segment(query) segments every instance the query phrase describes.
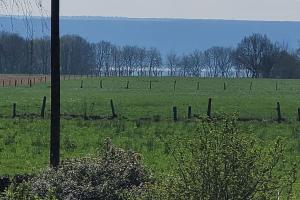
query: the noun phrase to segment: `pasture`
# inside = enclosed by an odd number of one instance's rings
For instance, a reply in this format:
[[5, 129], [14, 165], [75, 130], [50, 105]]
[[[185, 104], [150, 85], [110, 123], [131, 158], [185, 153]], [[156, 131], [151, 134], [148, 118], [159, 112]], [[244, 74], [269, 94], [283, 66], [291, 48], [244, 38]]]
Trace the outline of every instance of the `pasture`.
[[[271, 144], [280, 136], [284, 142], [289, 158], [299, 160], [300, 150], [300, 124], [297, 111], [300, 106], [300, 80], [234, 79], [180, 78], [142, 78], [138, 77], [106, 78], [101, 77], [93, 78], [83, 78], [77, 77], [70, 79], [62, 77], [61, 90], [61, 111], [62, 115], [61, 134], [62, 158], [72, 158], [97, 153], [106, 138], [110, 137], [115, 145], [127, 149], [131, 149], [142, 154], [145, 164], [157, 175], [162, 174], [172, 167], [172, 159], [166, 145], [169, 141], [178, 136], [190, 137], [190, 135], [200, 123], [198, 119], [207, 117], [208, 98], [212, 98], [212, 116], [237, 113], [240, 120], [239, 127], [255, 137], [263, 144]], [[32, 172], [48, 166], [50, 117], [50, 82], [35, 84], [31, 88], [27, 85], [0, 87], [0, 169], [1, 175], [7, 174], [12, 175]], [[44, 96], [47, 96], [46, 115], [43, 120], [40, 116], [41, 105]], [[276, 105], [279, 101], [281, 105], [282, 123], [278, 123]], [[177, 106], [178, 121], [174, 122], [172, 110], [173, 106]], [[110, 100], [112, 99], [117, 117], [112, 119]], [[16, 117], [12, 119], [13, 104], [16, 103]], [[188, 119], [188, 106], [192, 107], [192, 119]]]

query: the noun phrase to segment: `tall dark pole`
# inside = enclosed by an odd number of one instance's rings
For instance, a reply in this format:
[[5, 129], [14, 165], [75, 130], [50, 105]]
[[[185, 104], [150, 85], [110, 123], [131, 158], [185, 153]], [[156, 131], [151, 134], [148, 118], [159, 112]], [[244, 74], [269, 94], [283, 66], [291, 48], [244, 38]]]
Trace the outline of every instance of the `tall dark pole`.
[[59, 26], [59, 0], [51, 0], [51, 120], [50, 153], [50, 164], [52, 168], [57, 168], [60, 162], [60, 49]]

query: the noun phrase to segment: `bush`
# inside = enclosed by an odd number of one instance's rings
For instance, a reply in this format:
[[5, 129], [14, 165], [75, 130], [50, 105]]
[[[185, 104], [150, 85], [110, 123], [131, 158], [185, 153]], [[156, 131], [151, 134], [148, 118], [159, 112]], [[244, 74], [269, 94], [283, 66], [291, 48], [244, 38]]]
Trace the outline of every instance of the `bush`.
[[151, 181], [151, 178], [149, 173], [141, 164], [139, 155], [129, 151], [125, 151], [112, 146], [108, 139], [105, 150], [97, 157], [90, 157], [66, 161], [62, 163], [58, 170], [49, 169], [40, 173], [29, 180], [16, 187], [12, 186], [10, 188], [6, 193], [6, 199], [75, 199], [104, 199], [113, 199], [118, 200], [125, 199], [134, 193], [138, 193], [143, 191], [145, 184]]
[[292, 187], [296, 179], [296, 167], [292, 164], [286, 163], [282, 144], [278, 139], [272, 147], [266, 148], [259, 146], [257, 141], [252, 138], [249, 134], [243, 134], [237, 127], [235, 118], [227, 118], [229, 119], [215, 120], [205, 122], [198, 129], [192, 140], [187, 140], [181, 137], [172, 144], [169, 151], [173, 155], [174, 159], [177, 164], [173, 173], [168, 179], [156, 184], [147, 194], [143, 199], [174, 199], [179, 200], [184, 199], [215, 200], [230, 199], [234, 200], [257, 199], [261, 200], [270, 199], [278, 199], [282, 197], [288, 199], [292, 199]]

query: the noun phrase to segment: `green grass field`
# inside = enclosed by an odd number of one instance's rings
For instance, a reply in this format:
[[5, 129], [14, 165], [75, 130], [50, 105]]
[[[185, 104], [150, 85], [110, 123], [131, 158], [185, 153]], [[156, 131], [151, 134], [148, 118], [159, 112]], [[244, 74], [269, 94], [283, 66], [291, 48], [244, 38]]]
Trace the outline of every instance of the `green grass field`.
[[[169, 170], [172, 165], [172, 159], [164, 143], [179, 135], [188, 138], [191, 131], [195, 130], [198, 124], [196, 120], [187, 120], [187, 106], [192, 106], [193, 114], [200, 116], [206, 116], [208, 98], [212, 98], [213, 104], [213, 115], [236, 113], [242, 118], [256, 120], [239, 123], [240, 128], [258, 138], [262, 143], [269, 144], [275, 141], [277, 137], [283, 138], [289, 158], [299, 160], [300, 156], [300, 124], [297, 120], [297, 110], [300, 105], [300, 80], [272, 80], [230, 79], [162, 78], [133, 78], [97, 78], [83, 79], [83, 88], [80, 88], [81, 80], [70, 80], [62, 81], [61, 90], [61, 111], [64, 115], [62, 121], [62, 159], [82, 156], [97, 153], [107, 137], [111, 138], [114, 144], [126, 149], [131, 149], [142, 154], [145, 164], [157, 175]], [[50, 118], [50, 91], [49, 83], [36, 85], [31, 88], [27, 87], [0, 87], [0, 175], [28, 173], [41, 169], [48, 166]], [[120, 117], [116, 119], [83, 120], [80, 116], [86, 112], [88, 116], [100, 116], [104, 117], [111, 116], [110, 99], [113, 99], [117, 113]], [[276, 121], [276, 102], [281, 102], [282, 115], [286, 120], [279, 125]], [[42, 120], [39, 116], [43, 96], [47, 96], [46, 118]], [[172, 106], [178, 106], [179, 121], [175, 123], [172, 119]], [[17, 103], [17, 118], [12, 119], [12, 103]], [[102, 80], [103, 88], [100, 88], [100, 80]], [[174, 91], [174, 80], [176, 80], [176, 87]], [[125, 88], [129, 80], [129, 89]], [[224, 81], [227, 85], [224, 91]], [[249, 89], [252, 81], [252, 90]], [[150, 90], [150, 79], [152, 86]]]

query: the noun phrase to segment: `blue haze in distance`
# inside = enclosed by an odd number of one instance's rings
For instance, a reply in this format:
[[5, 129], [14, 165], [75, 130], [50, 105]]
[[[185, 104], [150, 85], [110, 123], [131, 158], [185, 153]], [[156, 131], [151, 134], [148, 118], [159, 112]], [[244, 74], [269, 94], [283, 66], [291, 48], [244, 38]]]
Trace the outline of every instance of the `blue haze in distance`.
[[[134, 45], [148, 47], [157, 47], [164, 55], [171, 51], [179, 53], [187, 53], [197, 49], [203, 50], [215, 46], [220, 46], [235, 47], [238, 42], [245, 36], [254, 33], [266, 34], [272, 41], [276, 41], [288, 44], [289, 48], [294, 49], [299, 47], [300, 35], [300, 22], [270, 21], [252, 21], [193, 19], [146, 19], [124, 18], [92, 17], [62, 17], [61, 22], [61, 34], [76, 34], [81, 36], [91, 42], [96, 42], [102, 40], [106, 40], [118, 45]], [[0, 17], [0, 27], [2, 31], [13, 31], [21, 35], [26, 37], [27, 33], [25, 25], [26, 21], [18, 17], [13, 19], [6, 17]], [[42, 19], [35, 17], [28, 21], [33, 24], [34, 37], [38, 37], [49, 34], [49, 19]], [[43, 25], [45, 21], [48, 26]]]

